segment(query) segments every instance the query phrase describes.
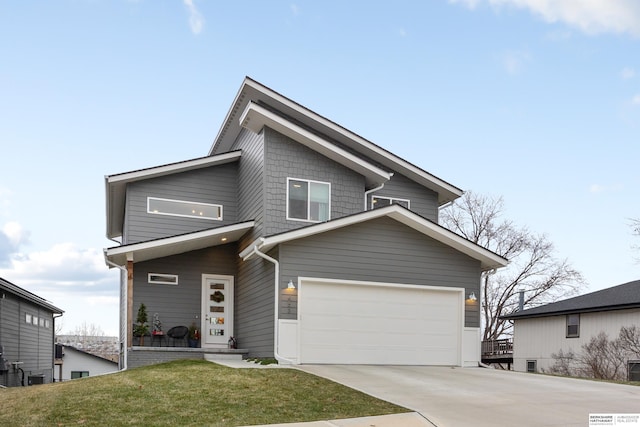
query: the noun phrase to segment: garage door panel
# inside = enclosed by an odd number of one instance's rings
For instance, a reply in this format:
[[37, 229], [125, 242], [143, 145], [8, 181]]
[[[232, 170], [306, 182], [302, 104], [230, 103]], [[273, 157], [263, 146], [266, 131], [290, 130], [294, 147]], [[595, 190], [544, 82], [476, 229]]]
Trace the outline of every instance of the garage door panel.
[[300, 291], [300, 363], [414, 364], [453, 365], [459, 364], [461, 323], [461, 296], [459, 292], [433, 290], [428, 288], [358, 285], [351, 283], [327, 283], [310, 281], [302, 283]]

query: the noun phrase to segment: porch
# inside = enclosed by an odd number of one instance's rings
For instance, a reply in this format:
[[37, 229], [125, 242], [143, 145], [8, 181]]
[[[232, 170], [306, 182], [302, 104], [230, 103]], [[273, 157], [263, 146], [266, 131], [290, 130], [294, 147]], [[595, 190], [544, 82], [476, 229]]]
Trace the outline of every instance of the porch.
[[171, 347], [154, 347], [134, 346], [127, 349], [128, 355], [128, 368], [132, 368], [183, 359], [209, 360], [214, 362], [217, 360], [241, 360], [248, 354], [249, 350], [243, 349], [211, 348]]
[[488, 365], [494, 365], [498, 368], [504, 370], [506, 364], [506, 370], [510, 370], [513, 363], [513, 340], [509, 338], [505, 339], [486, 341], [482, 341], [481, 350], [481, 362]]

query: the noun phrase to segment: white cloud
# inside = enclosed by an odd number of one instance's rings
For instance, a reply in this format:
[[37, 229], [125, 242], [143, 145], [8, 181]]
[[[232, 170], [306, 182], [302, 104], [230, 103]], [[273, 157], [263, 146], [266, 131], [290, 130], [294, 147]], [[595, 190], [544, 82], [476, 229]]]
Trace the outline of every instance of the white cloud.
[[531, 55], [526, 51], [507, 51], [502, 56], [502, 62], [504, 67], [509, 74], [517, 74], [522, 71], [525, 65], [531, 61]]
[[640, 94], [636, 94], [632, 99], [632, 101], [631, 101], [633, 105], [640, 105]]
[[627, 80], [625, 79], [630, 79], [634, 77], [635, 75], [635, 70], [632, 68], [628, 67], [624, 67], [621, 71], [620, 74], [621, 78]]
[[189, 23], [191, 30], [194, 34], [199, 34], [202, 32], [204, 25], [204, 18], [201, 13], [197, 9], [193, 0], [182, 0], [189, 13]]
[[497, 8], [507, 6], [526, 9], [550, 23], [561, 22], [589, 34], [608, 33], [626, 33], [640, 38], [640, 2], [636, 0], [449, 0], [450, 3], [460, 3], [473, 10], [481, 3], [486, 3]]
[[609, 192], [617, 192], [621, 191], [623, 187], [620, 184], [612, 185], [592, 184], [589, 188], [589, 192], [595, 194], [597, 194]]
[[23, 244], [27, 244], [29, 241], [29, 231], [24, 230], [20, 224], [12, 221], [5, 224], [2, 231], [12, 244], [16, 248]]

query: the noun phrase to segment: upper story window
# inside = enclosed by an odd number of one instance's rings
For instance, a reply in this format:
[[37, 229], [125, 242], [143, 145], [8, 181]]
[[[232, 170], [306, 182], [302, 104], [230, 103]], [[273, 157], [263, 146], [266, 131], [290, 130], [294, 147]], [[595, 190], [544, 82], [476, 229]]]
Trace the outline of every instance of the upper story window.
[[330, 219], [330, 183], [291, 178], [287, 178], [287, 219], [318, 222], [326, 221]]
[[222, 220], [222, 205], [186, 201], [149, 197], [147, 199], [147, 212], [153, 214], [174, 216], [214, 220]]
[[580, 327], [580, 314], [571, 314], [566, 316], [566, 337], [569, 338], [575, 337], [579, 337]]
[[405, 199], [388, 197], [380, 196], [372, 196], [372, 208], [378, 208], [391, 205], [392, 204], [398, 204], [410, 210], [410, 199]]

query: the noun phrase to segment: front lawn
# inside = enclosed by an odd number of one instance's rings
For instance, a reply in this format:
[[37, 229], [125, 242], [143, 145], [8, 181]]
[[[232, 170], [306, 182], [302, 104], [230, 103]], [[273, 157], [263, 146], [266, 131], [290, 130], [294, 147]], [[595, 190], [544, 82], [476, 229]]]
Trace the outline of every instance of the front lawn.
[[183, 426], [187, 425], [210, 426], [235, 426], [346, 418], [407, 412], [408, 410], [321, 378], [293, 369], [234, 369], [203, 361], [176, 361], [102, 376], [37, 386], [0, 389], [0, 426], [111, 426], [130, 425]]

